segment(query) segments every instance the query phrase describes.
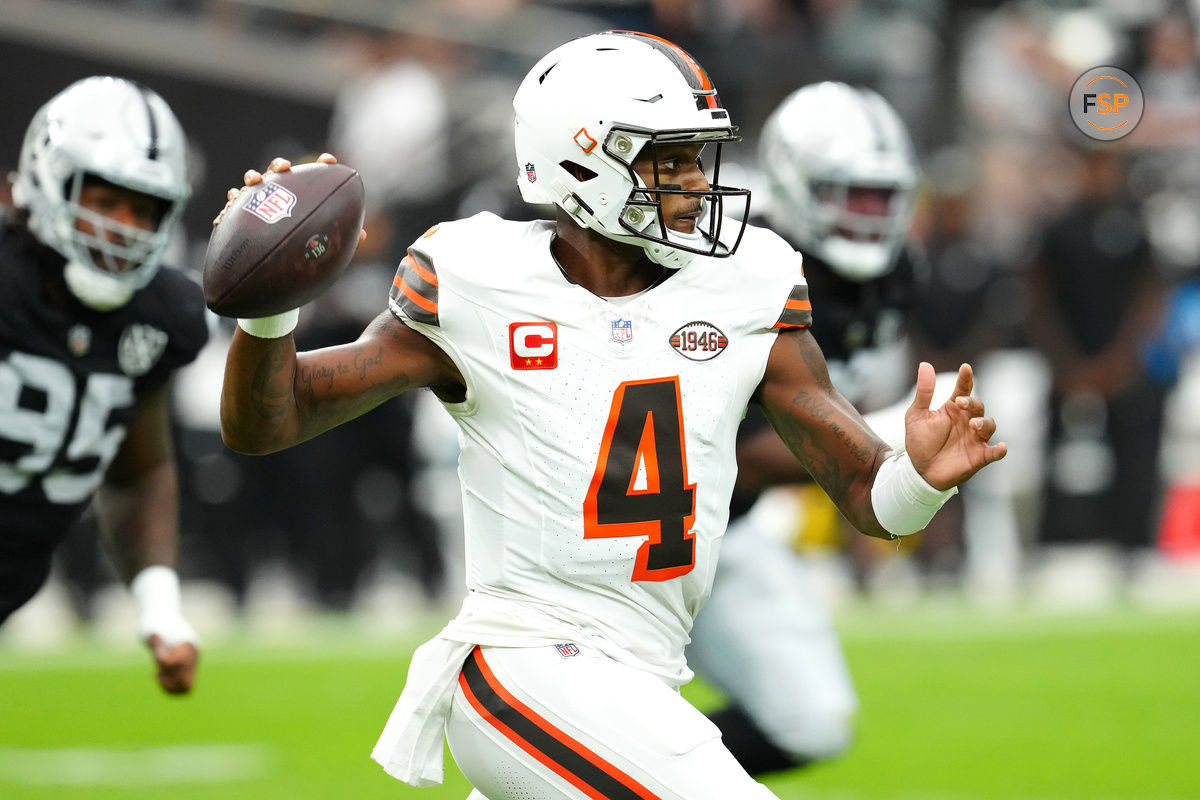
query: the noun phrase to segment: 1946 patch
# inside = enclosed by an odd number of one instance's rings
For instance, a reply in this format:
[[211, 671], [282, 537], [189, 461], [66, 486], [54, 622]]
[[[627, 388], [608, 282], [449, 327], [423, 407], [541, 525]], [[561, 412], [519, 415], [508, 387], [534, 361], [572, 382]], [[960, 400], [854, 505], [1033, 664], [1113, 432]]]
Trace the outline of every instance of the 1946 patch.
[[670, 336], [669, 341], [671, 347], [682, 356], [690, 360], [701, 362], [711, 360], [725, 350], [728, 345], [728, 340], [724, 333], [711, 323], [703, 321], [692, 321], [681, 327]]

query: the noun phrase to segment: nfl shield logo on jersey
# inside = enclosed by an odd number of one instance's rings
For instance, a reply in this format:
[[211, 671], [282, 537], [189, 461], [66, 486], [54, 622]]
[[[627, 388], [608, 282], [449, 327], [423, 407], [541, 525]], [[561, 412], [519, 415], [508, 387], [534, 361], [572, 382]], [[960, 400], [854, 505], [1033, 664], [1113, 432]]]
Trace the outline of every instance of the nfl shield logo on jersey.
[[629, 343], [633, 338], [632, 325], [632, 320], [617, 319], [611, 323], [612, 340], [621, 344]]
[[297, 197], [293, 192], [275, 183], [265, 183], [247, 202], [244, 209], [268, 223], [273, 223], [290, 216], [297, 202]]
[[580, 650], [576, 644], [572, 643], [559, 643], [554, 645], [555, 647], [563, 658], [569, 658], [579, 655]]
[[90, 350], [92, 339], [92, 332], [90, 328], [82, 324], [76, 324], [71, 327], [68, 332], [67, 337], [68, 348], [72, 354], [78, 357], [84, 355]]
[[525, 165], [525, 173], [528, 181], [532, 183], [537, 180], [534, 164], [528, 161]]

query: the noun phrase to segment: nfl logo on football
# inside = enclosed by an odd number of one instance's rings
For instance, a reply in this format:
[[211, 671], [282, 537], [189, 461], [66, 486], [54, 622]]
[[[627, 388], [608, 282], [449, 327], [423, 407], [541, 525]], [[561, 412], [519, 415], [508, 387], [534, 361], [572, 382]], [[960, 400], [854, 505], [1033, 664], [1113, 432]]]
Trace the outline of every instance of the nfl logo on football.
[[244, 209], [270, 224], [290, 216], [297, 202], [297, 196], [286, 188], [275, 183], [267, 183], [250, 198]]
[[632, 329], [632, 320], [617, 319], [611, 323], [613, 341], [623, 344], [630, 342], [633, 338]]

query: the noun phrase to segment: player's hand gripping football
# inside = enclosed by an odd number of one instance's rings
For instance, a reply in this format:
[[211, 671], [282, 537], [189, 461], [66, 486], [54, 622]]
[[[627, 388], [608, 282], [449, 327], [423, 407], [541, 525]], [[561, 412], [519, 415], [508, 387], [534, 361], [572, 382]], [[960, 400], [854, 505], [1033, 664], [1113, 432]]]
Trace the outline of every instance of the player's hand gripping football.
[[973, 370], [967, 363], [960, 366], [954, 390], [945, 404], [935, 410], [930, 407], [936, 381], [935, 371], [931, 364], [922, 361], [918, 369], [916, 395], [905, 416], [906, 450], [916, 469], [927, 482], [936, 489], [945, 490], [964, 482], [986, 465], [1004, 457], [1008, 451], [1006, 443], [988, 444], [997, 427], [994, 419], [984, 416], [984, 403], [971, 395], [973, 387]]
[[[220, 224], [234, 201], [246, 189], [262, 182], [264, 173], [249, 168], [243, 175], [244, 185], [240, 187], [232, 187], [226, 191], [227, 203], [213, 220], [214, 227]], [[275, 157], [270, 161], [265, 173], [275, 173], [285, 172], [291, 169], [292, 163], [288, 159], [281, 157]], [[336, 157], [329, 153], [322, 153], [317, 159], [318, 163], [334, 164], [338, 163]], [[359, 244], [365, 240], [366, 236], [365, 230], [359, 230]]]

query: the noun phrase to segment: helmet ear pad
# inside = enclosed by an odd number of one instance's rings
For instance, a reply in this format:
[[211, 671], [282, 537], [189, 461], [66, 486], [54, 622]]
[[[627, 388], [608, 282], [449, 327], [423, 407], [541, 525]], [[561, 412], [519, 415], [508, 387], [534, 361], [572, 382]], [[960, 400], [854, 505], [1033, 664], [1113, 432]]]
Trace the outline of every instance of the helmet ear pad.
[[608, 238], [641, 246], [652, 260], [680, 267], [697, 254], [723, 256], [731, 253], [740, 237], [740, 227], [731, 247], [720, 235], [726, 198], [740, 198], [744, 225], [749, 191], [720, 186], [715, 179], [700, 194], [710, 209], [707, 235], [682, 234], [663, 224], [660, 197], [676, 187], [646, 186], [633, 168], [634, 159], [647, 147], [691, 142], [716, 143], [739, 140], [703, 71], [674, 45], [640, 34], [609, 32], [582, 37], [556, 48], [531, 69], [514, 96], [516, 158], [520, 191], [525, 202], [558, 205], [579, 224]]
[[[177, 119], [162, 97], [129, 80], [100, 76], [76, 81], [46, 103], [34, 116], [26, 132], [13, 185], [14, 204], [27, 212], [29, 230], [38, 240], [67, 259], [67, 284], [83, 303], [104, 310], [121, 305], [152, 279], [162, 262], [190, 192], [187, 171], [187, 140]], [[148, 232], [84, 207], [79, 200], [85, 181], [97, 180], [156, 200], [162, 211], [157, 228]]]
[[[764, 212], [769, 223], [806, 254], [827, 263], [834, 272], [853, 282], [869, 280], [891, 271], [905, 242], [911, 222], [919, 171], [907, 129], [895, 110], [878, 93], [836, 82], [823, 82], [796, 89], [767, 119], [760, 139], [758, 160], [771, 193]], [[886, 202], [866, 205], [856, 201], [867, 195], [886, 198]]]

